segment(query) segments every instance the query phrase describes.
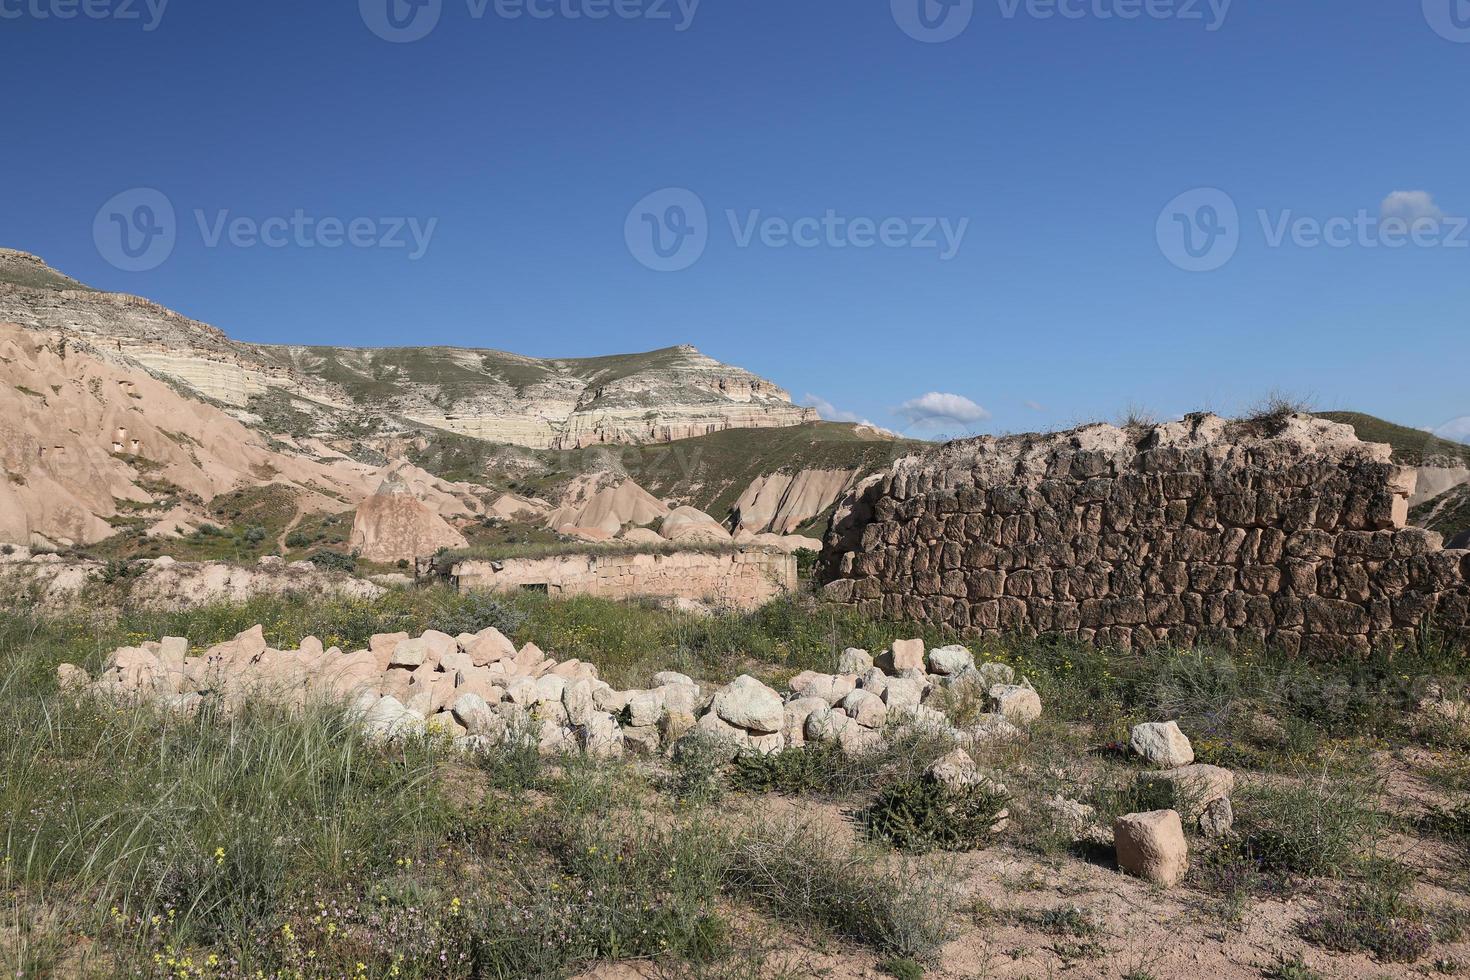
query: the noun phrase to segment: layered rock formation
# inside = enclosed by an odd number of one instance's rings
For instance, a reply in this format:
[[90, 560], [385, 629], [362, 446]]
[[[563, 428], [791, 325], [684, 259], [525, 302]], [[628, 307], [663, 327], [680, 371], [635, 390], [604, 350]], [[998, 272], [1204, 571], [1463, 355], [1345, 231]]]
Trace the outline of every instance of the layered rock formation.
[[329, 425], [344, 415], [370, 419], [384, 432], [416, 424], [496, 442], [551, 449], [572, 449], [598, 445], [666, 442], [732, 429], [794, 426], [818, 418], [813, 410], [795, 406], [786, 392], [749, 372], [723, 364], [685, 345], [641, 354], [579, 359], [538, 359], [492, 350], [457, 348], [363, 349], [258, 345], [231, 341], [223, 332], [136, 297], [93, 291], [53, 271], [33, 256], [10, 251], [0, 257], [0, 319], [35, 328], [66, 330], [106, 345], [162, 376], [236, 408], [259, 407], [258, 400]]
[[1414, 472], [1392, 464], [1388, 446], [1359, 442], [1350, 427], [1307, 416], [1244, 424], [1202, 415], [1163, 425], [1125, 430], [1099, 424], [1060, 434], [977, 439], [950, 444], [928, 457], [911, 457], [863, 483], [840, 506], [828, 536], [823, 573], [828, 594], [873, 613], [943, 623], [970, 634], [993, 636], [1006, 632], [1058, 635], [1122, 647], [1203, 642], [1360, 653], [1376, 643], [1411, 643], [1418, 628], [1430, 624], [1457, 631], [1470, 627], [1470, 552], [1443, 549], [1440, 534], [1405, 526]]

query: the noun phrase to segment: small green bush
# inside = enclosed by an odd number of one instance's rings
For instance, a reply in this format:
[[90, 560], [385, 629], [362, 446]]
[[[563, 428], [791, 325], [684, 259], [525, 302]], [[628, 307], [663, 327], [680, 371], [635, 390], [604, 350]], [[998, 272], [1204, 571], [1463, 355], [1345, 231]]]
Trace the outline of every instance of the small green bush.
[[899, 980], [922, 980], [925, 974], [923, 966], [911, 958], [897, 958], [879, 964], [879, 970]]
[[1009, 801], [1007, 795], [994, 792], [983, 785], [953, 791], [931, 779], [918, 777], [903, 780], [884, 791], [862, 814], [862, 821], [871, 836], [904, 851], [914, 852], [975, 850], [993, 836], [991, 828], [1006, 809]]
[[737, 789], [754, 792], [777, 792], [794, 796], [827, 793], [846, 788], [845, 774], [851, 769], [853, 760], [834, 742], [816, 742], [782, 752], [768, 755], [748, 754], [740, 756], [735, 762], [729, 781]]
[[1470, 801], [1462, 801], [1450, 807], [1431, 807], [1421, 821], [1421, 825], [1426, 829], [1448, 840], [1455, 841], [1470, 845]]
[[1251, 786], [1242, 791], [1235, 812], [1244, 815], [1239, 829], [1248, 852], [1266, 868], [1310, 876], [1342, 876], [1361, 855], [1369, 852], [1382, 834], [1385, 820], [1375, 807], [1381, 788], [1374, 779], [1353, 777], [1342, 772], [1315, 774], [1297, 786]]
[[526, 614], [493, 595], [470, 592], [456, 597], [455, 601], [446, 603], [435, 617], [436, 629], [453, 636], [464, 634], [475, 634], [489, 628], [495, 628], [508, 637], [514, 638], [520, 633], [526, 621]]
[[672, 761], [672, 772], [664, 787], [676, 797], [689, 803], [706, 804], [717, 801], [723, 794], [721, 775], [725, 756], [720, 749], [718, 736], [705, 731], [695, 731], [680, 740], [676, 745]]
[[834, 848], [830, 833], [810, 823], [766, 823], [746, 830], [731, 843], [725, 889], [762, 907], [780, 920], [823, 926], [838, 935], [863, 943], [890, 957], [925, 960], [952, 937], [960, 900], [958, 879], [952, 868], [928, 865], [921, 871], [914, 867], [884, 863], [876, 855]]
[[357, 566], [357, 556], [334, 551], [324, 550], [312, 554], [308, 560], [321, 569], [331, 571], [338, 571], [350, 574], [355, 573]]
[[1428, 923], [1424, 910], [1408, 901], [1399, 890], [1390, 888], [1359, 887], [1342, 904], [1308, 920], [1300, 929], [1303, 938], [1316, 945], [1338, 952], [1369, 952], [1383, 962], [1412, 963], [1423, 957], [1433, 944], [1434, 934]]

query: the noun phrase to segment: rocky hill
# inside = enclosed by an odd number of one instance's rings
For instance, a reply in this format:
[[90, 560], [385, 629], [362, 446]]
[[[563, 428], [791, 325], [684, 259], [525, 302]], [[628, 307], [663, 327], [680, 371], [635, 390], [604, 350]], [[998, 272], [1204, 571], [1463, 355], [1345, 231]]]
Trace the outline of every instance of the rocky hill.
[[496, 442], [538, 448], [567, 449], [594, 445], [661, 443], [733, 429], [786, 427], [816, 420], [815, 411], [795, 406], [786, 391], [747, 371], [721, 363], [686, 345], [644, 353], [575, 359], [539, 359], [493, 350], [462, 348], [365, 349], [317, 346], [275, 346], [236, 342], [221, 331], [138, 297], [96, 291], [48, 267], [37, 256], [0, 249], [0, 322], [73, 332], [109, 346], [158, 374], [233, 409], [251, 411], [274, 429], [289, 429], [296, 436], [371, 432], [385, 434], [426, 427]]
[[[692, 506], [751, 534], [817, 529], [842, 490], [910, 447], [868, 427], [819, 422], [770, 382], [684, 347], [587, 359], [541, 360], [497, 351], [462, 348], [363, 349], [268, 346], [235, 342], [222, 331], [137, 297], [95, 291], [24, 252], [0, 250], [0, 533], [8, 544], [75, 548], [94, 557], [252, 560], [274, 553], [301, 559], [325, 548], [381, 562], [435, 544], [553, 537], [546, 514], [599, 491], [635, 481], [669, 507]], [[407, 480], [413, 493], [380, 493]]]

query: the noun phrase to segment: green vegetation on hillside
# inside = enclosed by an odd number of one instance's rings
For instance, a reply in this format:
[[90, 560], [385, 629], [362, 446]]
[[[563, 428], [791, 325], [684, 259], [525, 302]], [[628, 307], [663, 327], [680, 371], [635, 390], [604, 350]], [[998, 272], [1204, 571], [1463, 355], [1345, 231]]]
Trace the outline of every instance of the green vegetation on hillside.
[[92, 290], [92, 288], [41, 263], [19, 255], [9, 255], [0, 249], [0, 282], [31, 289], [66, 290]]
[[1433, 499], [1420, 504], [1411, 511], [1410, 518], [1411, 523], [1441, 533], [1447, 541], [1470, 530], [1470, 485], [1462, 484]]
[[1411, 466], [1444, 461], [1458, 461], [1470, 466], [1470, 446], [1437, 437], [1428, 432], [1400, 425], [1366, 414], [1354, 412], [1316, 412], [1320, 418], [1353, 426], [1359, 439], [1369, 442], [1390, 444], [1396, 462]]

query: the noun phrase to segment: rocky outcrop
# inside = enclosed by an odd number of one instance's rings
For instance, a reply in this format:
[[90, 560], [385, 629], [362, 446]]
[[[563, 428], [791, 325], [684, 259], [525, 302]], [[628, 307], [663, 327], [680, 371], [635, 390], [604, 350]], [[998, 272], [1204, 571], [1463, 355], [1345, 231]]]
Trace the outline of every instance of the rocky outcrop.
[[728, 530], [709, 515], [690, 506], [681, 506], [670, 512], [662, 521], [660, 532], [669, 541], [693, 545], [729, 543], [733, 538]]
[[[300, 510], [336, 513], [370, 495], [383, 478], [383, 469], [337, 456], [326, 460], [276, 444], [218, 408], [189, 397], [113, 352], [79, 341], [75, 336], [0, 323], [0, 494], [0, 541], [23, 545], [88, 545], [109, 537], [116, 531], [109, 521], [126, 509], [130, 517], [146, 513], [158, 500], [181, 496], [197, 510], [220, 494], [244, 486], [277, 484], [290, 488]], [[442, 517], [473, 513], [477, 508], [470, 486], [444, 483], [419, 469], [404, 468], [401, 477]], [[156, 514], [160, 521], [188, 520], [184, 513]]]
[[1462, 465], [1438, 466], [1416, 466], [1417, 479], [1415, 490], [1410, 499], [1411, 508], [1435, 499], [1451, 490], [1470, 482], [1470, 469]]
[[554, 530], [566, 528], [601, 530], [614, 537], [628, 525], [645, 526], [657, 522], [669, 513], [668, 506], [649, 494], [631, 480], [625, 480], [614, 486], [602, 486], [579, 499], [574, 496], [572, 500], [547, 515], [545, 525]]
[[1414, 474], [1391, 463], [1389, 447], [1359, 442], [1351, 427], [1304, 415], [1244, 424], [1200, 414], [1179, 422], [1126, 430], [1100, 424], [1058, 434], [975, 439], [949, 444], [928, 457], [911, 457], [858, 487], [835, 514], [823, 557], [827, 594], [873, 613], [937, 622], [983, 637], [1010, 632], [1064, 636], [1118, 647], [1207, 643], [1360, 654], [1375, 644], [1408, 644], [1426, 623], [1456, 632], [1470, 628], [1470, 553], [1443, 549], [1440, 534], [1405, 526]]
[[453, 549], [467, 547], [467, 540], [446, 521], [419, 498], [401, 474], [392, 472], [375, 494], [362, 502], [356, 509], [350, 542], [353, 550], [366, 560], [385, 563], [413, 560], [432, 555], [442, 548]]
[[794, 473], [776, 473], [760, 477], [753, 481], [742, 494], [732, 510], [732, 524], [736, 532], [789, 534], [823, 514], [856, 483], [863, 471], [857, 470], [806, 469]]

